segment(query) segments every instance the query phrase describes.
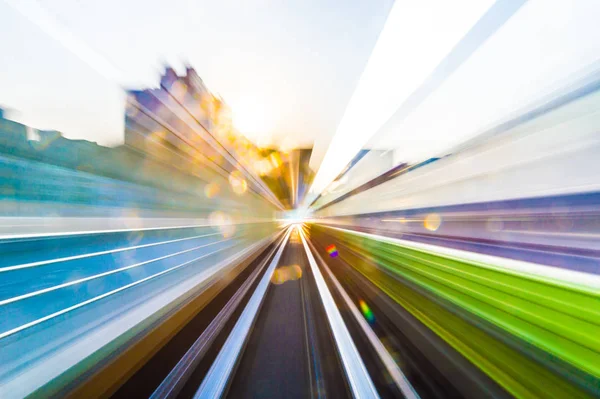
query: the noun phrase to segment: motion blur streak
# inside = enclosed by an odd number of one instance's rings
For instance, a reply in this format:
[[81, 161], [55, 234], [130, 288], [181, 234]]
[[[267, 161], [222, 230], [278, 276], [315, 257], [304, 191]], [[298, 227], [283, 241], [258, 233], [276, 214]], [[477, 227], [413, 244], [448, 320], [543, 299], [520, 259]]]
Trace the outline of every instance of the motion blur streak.
[[413, 169], [404, 170], [341, 200], [322, 204], [315, 214], [310, 233], [326, 248], [335, 244], [341, 258], [442, 338], [512, 395], [519, 397], [586, 397], [600, 394], [600, 301], [598, 237], [598, 176], [592, 171], [600, 167], [597, 126], [599, 86], [598, 73], [593, 73], [565, 92], [466, 143], [447, 156]]
[[[130, 110], [138, 102], [132, 98], [125, 113], [127, 145], [116, 148], [102, 147], [90, 142], [68, 140], [55, 131], [36, 131], [36, 137], [30, 138], [30, 127], [1, 118], [0, 163], [2, 198], [2, 232], [0, 270], [0, 342], [2, 346], [1, 389], [2, 397], [61, 395], [72, 389], [70, 381], [121, 358], [119, 369], [110, 376], [129, 376], [135, 369], [136, 355], [117, 355], [158, 330], [162, 340], [171, 336], [234, 277], [268, 245], [279, 228], [274, 219], [277, 200], [265, 184], [241, 164], [251, 165], [238, 152], [287, 161], [285, 156], [273, 155], [273, 150], [259, 150], [242, 137], [233, 136], [219, 143], [202, 140], [195, 128], [207, 134], [201, 126], [188, 125], [185, 141], [163, 127], [160, 146], [169, 145], [169, 152], [153, 152], [155, 136], [145, 143], [136, 139], [144, 132], [140, 123], [156, 132], [150, 121], [160, 119], [184, 128], [178, 116], [194, 103], [160, 104], [155, 100], [170, 94], [166, 88], [136, 92], [139, 97], [153, 93], [152, 113], [145, 116]], [[187, 80], [190, 84], [187, 94], [179, 92], [180, 99], [200, 95], [214, 103], [215, 98], [190, 69], [185, 78], [164, 74], [163, 83], [171, 85]], [[221, 109], [193, 110], [213, 131], [228, 120], [218, 117]], [[196, 164], [198, 160], [189, 155], [193, 151], [213, 156], [213, 160], [204, 159], [202, 166], [189, 169], [168, 165], [168, 160], [180, 166]], [[180, 320], [183, 308], [188, 315]], [[232, 143], [240, 146], [236, 153]]]
[[600, 375], [596, 360], [598, 355], [598, 306], [600, 297], [592, 291], [566, 286], [553, 282], [500, 270], [484, 265], [471, 266], [466, 262], [439, 257], [435, 254], [406, 250], [400, 247], [363, 238], [358, 240], [345, 236], [343, 242], [360, 253], [377, 253], [378, 264], [413, 284], [433, 292], [437, 295], [506, 330], [531, 344], [551, 353], [556, 357], [594, 376]]
[[424, 398], [567, 399], [600, 397], [600, 33], [599, 0], [435, 0], [221, 1], [82, 1], [0, 0], [0, 27], [5, 61], [0, 67], [0, 398], [170, 399], [181, 398]]

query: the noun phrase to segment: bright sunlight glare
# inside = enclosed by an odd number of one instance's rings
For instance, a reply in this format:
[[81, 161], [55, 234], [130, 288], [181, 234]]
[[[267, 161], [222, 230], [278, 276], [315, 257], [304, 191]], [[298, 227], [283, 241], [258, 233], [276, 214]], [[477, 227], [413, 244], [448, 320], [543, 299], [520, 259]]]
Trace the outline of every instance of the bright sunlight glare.
[[233, 104], [232, 108], [233, 116], [233, 125], [243, 134], [258, 145], [265, 144], [269, 144], [264, 142], [268, 137], [271, 132], [272, 122], [268, 116], [268, 107], [264, 106], [260, 101], [255, 98], [245, 98], [240, 101]]

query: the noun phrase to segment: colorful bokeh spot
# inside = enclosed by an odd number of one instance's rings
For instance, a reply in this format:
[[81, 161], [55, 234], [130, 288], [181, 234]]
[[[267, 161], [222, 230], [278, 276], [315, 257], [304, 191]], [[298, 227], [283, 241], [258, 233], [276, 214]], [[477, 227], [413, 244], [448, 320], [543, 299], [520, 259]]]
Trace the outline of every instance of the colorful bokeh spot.
[[431, 213], [433, 214], [428, 214], [425, 218], [423, 223], [425, 228], [426, 229], [430, 231], [436, 231], [438, 230], [442, 223], [442, 219], [440, 215], [439, 214]]
[[208, 184], [207, 184], [204, 189], [205, 196], [210, 199], [214, 198], [218, 195], [220, 191], [220, 186], [216, 183], [212, 182]]
[[375, 318], [371, 310], [364, 300], [360, 299], [362, 300], [359, 300], [359, 305], [362, 312], [365, 318], [369, 323], [373, 323], [375, 320]]
[[236, 194], [240, 195], [244, 194], [247, 190], [248, 186], [246, 181], [240, 172], [236, 170], [230, 173], [229, 178], [229, 182], [231, 186], [232, 191]]
[[334, 247], [336, 246], [332, 244], [326, 247], [326, 251], [327, 251], [330, 257], [336, 257], [338, 256], [338, 252], [336, 247]]
[[290, 266], [282, 266], [274, 270], [273, 274], [271, 278], [271, 282], [276, 285], [280, 285], [288, 281], [294, 281], [300, 279], [302, 276], [302, 268], [298, 265], [294, 265]]

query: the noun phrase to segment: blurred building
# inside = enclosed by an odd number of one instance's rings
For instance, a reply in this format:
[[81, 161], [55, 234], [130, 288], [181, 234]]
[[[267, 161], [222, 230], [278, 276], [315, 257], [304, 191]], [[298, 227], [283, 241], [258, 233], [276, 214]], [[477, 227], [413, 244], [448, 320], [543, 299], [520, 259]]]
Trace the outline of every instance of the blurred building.
[[128, 92], [125, 119], [125, 145], [145, 155], [159, 160], [194, 175], [202, 171], [225, 177], [237, 170], [243, 171], [249, 185], [268, 187], [285, 207], [295, 206], [298, 190], [297, 182], [289, 182], [289, 169], [292, 164], [297, 168], [298, 164], [291, 152], [285, 153], [272, 149], [259, 148], [234, 128], [232, 121], [232, 111], [222, 98], [211, 92], [194, 69], [189, 66], [183, 76], [179, 76], [172, 67], [167, 67], [160, 79], [160, 87], [141, 90], [132, 90]]
[[[189, 200], [198, 196], [198, 179], [152, 159], [126, 146], [108, 148], [86, 140], [73, 140], [63, 137], [60, 132], [52, 130], [39, 130], [11, 120], [2, 112], [0, 119], [0, 193], [1, 215], [24, 215], [45, 213], [62, 214], [73, 211], [73, 206], [92, 206], [95, 213], [100, 211], [99, 206], [112, 208], [161, 209], [196, 210], [193, 205], [197, 202]], [[179, 196], [181, 201], [174, 199]]]
[[213, 169], [216, 163], [228, 174], [234, 170], [235, 154], [231, 146], [231, 124], [226, 115], [230, 113], [224, 102], [209, 90], [193, 68], [188, 67], [184, 76], [178, 76], [172, 67], [167, 67], [161, 78], [159, 87], [142, 90], [132, 90], [128, 92], [125, 117], [125, 145], [147, 155], [160, 160], [192, 174], [199, 170]]

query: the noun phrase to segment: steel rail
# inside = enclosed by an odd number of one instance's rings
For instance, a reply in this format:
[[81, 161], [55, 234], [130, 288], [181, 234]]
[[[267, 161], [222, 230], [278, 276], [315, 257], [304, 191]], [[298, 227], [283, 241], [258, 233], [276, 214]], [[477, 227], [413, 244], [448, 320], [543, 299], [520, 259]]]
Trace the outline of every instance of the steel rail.
[[379, 338], [365, 319], [354, 303], [320, 255], [315, 249], [313, 245], [309, 241], [309, 245], [313, 251], [342, 298], [357, 321], [363, 332], [375, 350], [390, 376], [405, 398], [410, 399], [418, 399], [419, 396], [414, 389], [406, 377], [402, 372], [387, 349], [385, 347]]
[[376, 389], [357, 349], [330, 292], [308, 245], [303, 231], [299, 228], [300, 235], [321, 299], [334, 337], [337, 345], [339, 355], [354, 398], [380, 398]]
[[192, 345], [150, 397], [152, 399], [159, 399], [176, 398], [179, 393], [189, 379], [191, 375], [234, 312], [269, 261], [283, 240], [283, 236], [278, 243], [272, 248], [262, 261], [250, 275], [208, 326]]
[[224, 393], [227, 387], [228, 382], [232, 376], [235, 365], [242, 352], [245, 343], [249, 335], [252, 326], [257, 317], [259, 311], [267, 292], [272, 274], [277, 266], [292, 230], [295, 227], [290, 227], [265, 273], [243, 311], [241, 315], [220, 351], [199, 388], [195, 394], [194, 399], [204, 398], [205, 399], [212, 399], [221, 397]]

